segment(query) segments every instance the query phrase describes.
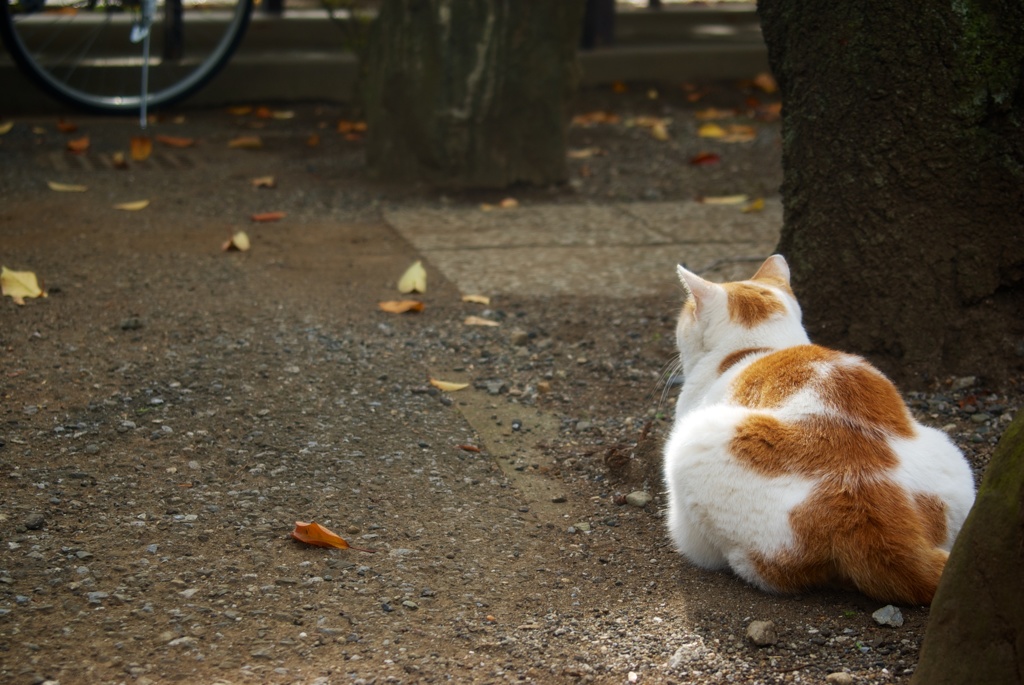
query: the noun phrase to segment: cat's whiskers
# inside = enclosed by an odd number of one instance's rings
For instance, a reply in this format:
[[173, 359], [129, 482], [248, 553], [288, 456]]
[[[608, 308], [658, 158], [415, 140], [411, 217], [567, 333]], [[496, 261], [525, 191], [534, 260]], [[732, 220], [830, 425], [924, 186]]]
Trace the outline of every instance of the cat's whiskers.
[[648, 394], [647, 401], [650, 401], [660, 386], [661, 390], [657, 405], [656, 411], [661, 411], [665, 404], [674, 384], [673, 379], [682, 377], [682, 363], [681, 356], [677, 354], [676, 356], [663, 366], [655, 385]]

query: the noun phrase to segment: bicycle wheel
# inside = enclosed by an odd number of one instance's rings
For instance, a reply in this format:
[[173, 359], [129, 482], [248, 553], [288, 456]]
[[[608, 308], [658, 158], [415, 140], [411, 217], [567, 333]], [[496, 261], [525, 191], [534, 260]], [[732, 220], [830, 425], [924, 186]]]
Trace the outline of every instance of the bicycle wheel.
[[[17, 65], [42, 89], [62, 101], [93, 111], [126, 113], [141, 110], [142, 45], [129, 41], [133, 24], [139, 19], [141, 0], [0, 0], [0, 36]], [[155, 19], [151, 29], [147, 108], [175, 103], [203, 86], [227, 63], [246, 31], [254, 0], [157, 0]]]

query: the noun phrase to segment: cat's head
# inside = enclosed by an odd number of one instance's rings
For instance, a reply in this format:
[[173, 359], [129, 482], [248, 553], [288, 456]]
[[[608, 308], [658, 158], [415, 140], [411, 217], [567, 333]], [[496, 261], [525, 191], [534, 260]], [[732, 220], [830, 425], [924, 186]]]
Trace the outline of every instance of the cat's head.
[[717, 351], [729, 352], [742, 347], [779, 347], [797, 344], [806, 340], [801, 323], [801, 312], [790, 286], [789, 266], [781, 255], [773, 255], [764, 262], [751, 279], [737, 282], [717, 284], [704, 279], [681, 266], [677, 267], [679, 277], [688, 296], [680, 315], [676, 335], [684, 369], [705, 355]]

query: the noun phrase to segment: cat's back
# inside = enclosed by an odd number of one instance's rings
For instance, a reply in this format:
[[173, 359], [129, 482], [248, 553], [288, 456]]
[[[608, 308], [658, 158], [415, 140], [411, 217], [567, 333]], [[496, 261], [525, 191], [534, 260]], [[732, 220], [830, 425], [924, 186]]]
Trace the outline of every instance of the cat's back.
[[774, 350], [761, 351], [722, 375], [727, 388], [725, 399], [728, 403], [752, 409], [773, 411], [786, 418], [799, 419], [815, 416], [832, 418], [867, 430], [878, 431], [890, 436], [909, 438], [914, 435], [914, 421], [901, 396], [890, 380], [863, 358], [817, 345], [805, 344]]

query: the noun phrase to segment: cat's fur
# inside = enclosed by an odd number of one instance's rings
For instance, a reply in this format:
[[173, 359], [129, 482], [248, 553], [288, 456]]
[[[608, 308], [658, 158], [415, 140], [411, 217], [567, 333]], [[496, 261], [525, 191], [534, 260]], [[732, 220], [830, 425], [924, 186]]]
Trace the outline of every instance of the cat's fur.
[[790, 287], [789, 267], [780, 255], [768, 258], [750, 281], [714, 285], [679, 266], [679, 276], [688, 294], [676, 330], [685, 384], [676, 406], [674, 425], [664, 450], [664, 473], [669, 495], [668, 529], [677, 549], [695, 564], [708, 569], [729, 568], [752, 584], [770, 592], [796, 592], [819, 586], [853, 587], [876, 600], [909, 605], [930, 604], [950, 548], [974, 500], [974, 481], [966, 460], [944, 433], [915, 422], [891, 381], [861, 358], [810, 344], [801, 322], [801, 311]]

